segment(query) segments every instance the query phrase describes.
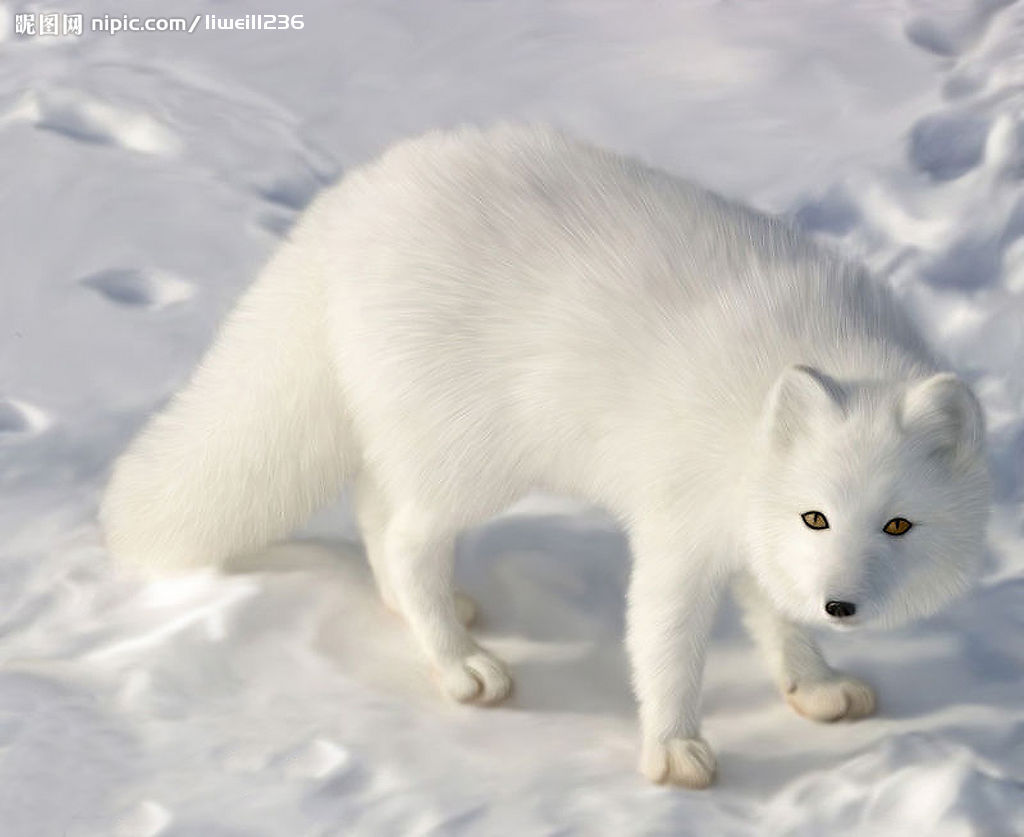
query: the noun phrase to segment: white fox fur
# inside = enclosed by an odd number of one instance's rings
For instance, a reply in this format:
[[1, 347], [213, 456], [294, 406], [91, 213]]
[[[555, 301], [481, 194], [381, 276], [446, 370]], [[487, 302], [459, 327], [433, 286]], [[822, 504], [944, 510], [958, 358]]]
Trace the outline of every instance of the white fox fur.
[[[575, 495], [611, 510], [627, 529], [635, 559], [628, 599], [628, 637], [643, 737], [642, 771], [652, 779], [702, 788], [714, 778], [715, 759], [700, 735], [698, 706], [705, 643], [721, 593], [731, 584], [781, 691], [799, 712], [820, 721], [860, 717], [874, 708], [871, 688], [829, 669], [805, 625], [889, 624], [932, 611], [967, 585], [982, 553], [988, 498], [981, 411], [969, 388], [942, 369], [891, 295], [862, 270], [825, 251], [789, 226], [637, 162], [539, 128], [505, 128], [438, 133], [401, 143], [318, 198], [233, 312], [193, 377], [118, 460], [101, 511], [109, 545], [117, 558], [158, 569], [212, 564], [285, 535], [350, 479], [371, 565], [385, 601], [402, 612], [452, 698], [483, 703], [501, 700], [512, 685], [504, 665], [474, 641], [463, 625], [469, 605], [452, 587], [452, 544], [458, 530], [489, 517], [532, 488]], [[856, 613], [843, 619], [825, 612], [826, 602], [853, 603]], [[901, 536], [882, 531], [896, 517], [914, 524]], [[819, 511], [829, 528], [811, 529], [800, 516]]]

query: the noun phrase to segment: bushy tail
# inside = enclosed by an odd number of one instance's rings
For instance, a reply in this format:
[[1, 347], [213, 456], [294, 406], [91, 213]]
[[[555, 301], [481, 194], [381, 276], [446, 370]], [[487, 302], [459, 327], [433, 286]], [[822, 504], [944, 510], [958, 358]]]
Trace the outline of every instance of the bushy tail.
[[187, 385], [152, 419], [116, 463], [100, 510], [109, 548], [117, 560], [155, 570], [169, 570], [221, 564], [233, 554], [256, 548], [288, 533], [338, 490], [354, 464], [340, 387], [331, 359], [326, 330], [322, 278], [313, 255], [291, 243], [284, 246], [226, 321], [215, 342]]

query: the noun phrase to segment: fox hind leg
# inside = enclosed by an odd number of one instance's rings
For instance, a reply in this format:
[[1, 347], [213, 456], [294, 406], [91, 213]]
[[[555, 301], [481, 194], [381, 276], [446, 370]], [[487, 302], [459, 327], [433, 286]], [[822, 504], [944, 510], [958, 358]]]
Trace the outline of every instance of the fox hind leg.
[[472, 601], [456, 591], [453, 584], [454, 532], [444, 524], [443, 518], [406, 504], [390, 516], [384, 536], [384, 551], [391, 594], [421, 647], [436, 669], [442, 690], [450, 697], [460, 702], [487, 704], [498, 703], [510, 694], [512, 682], [504, 664], [474, 641], [464, 626], [475, 611]]
[[[398, 613], [400, 609], [393, 589], [385, 544], [385, 537], [391, 516], [387, 499], [372, 477], [364, 471], [356, 479], [354, 487], [354, 509], [363, 540], [366, 553], [381, 599], [389, 610]], [[454, 602], [457, 620], [466, 628], [475, 622], [480, 609], [475, 600], [463, 591], [455, 589]]]
[[354, 483], [353, 500], [354, 509], [368, 559], [381, 599], [390, 610], [397, 612], [399, 608], [391, 583], [385, 546], [385, 537], [391, 515], [386, 498], [372, 476], [364, 470], [359, 475]]

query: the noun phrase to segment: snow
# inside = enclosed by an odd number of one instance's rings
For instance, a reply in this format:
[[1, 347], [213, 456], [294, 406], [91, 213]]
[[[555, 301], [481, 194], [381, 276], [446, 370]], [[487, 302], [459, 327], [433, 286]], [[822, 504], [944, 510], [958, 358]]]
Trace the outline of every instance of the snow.
[[[0, 777], [0, 831], [5, 837], [458, 834], [1024, 834], [1024, 252], [1024, 5], [1002, 2], [706, 2], [633, 4], [620, 0], [299, 1], [286, 10], [305, 17], [302, 31], [98, 34], [59, 38], [13, 36], [12, 18], [35, 5], [0, 3]], [[765, 209], [789, 214], [833, 245], [866, 262], [900, 294], [933, 341], [975, 385], [988, 413], [997, 498], [989, 572], [977, 592], [929, 621], [897, 631], [823, 636], [833, 661], [878, 686], [880, 714], [856, 725], [816, 726], [794, 715], [776, 695], [731, 612], [724, 614], [713, 642], [705, 692], [705, 732], [720, 757], [719, 785], [702, 794], [647, 786], [634, 771], [637, 736], [621, 635], [627, 560], [624, 538], [601, 513], [556, 498], [534, 497], [466, 536], [459, 545], [459, 582], [482, 604], [481, 637], [512, 663], [518, 690], [509, 705], [487, 711], [445, 704], [400, 623], [377, 603], [344, 502], [324, 511], [304, 532], [219, 576], [203, 575], [143, 584], [109, 567], [94, 519], [109, 460], [193, 367], [223, 315], [316, 191], [397, 139], [436, 126], [504, 118], [546, 121], [653, 162]], [[184, 0], [174, 14], [280, 12], [226, 0], [209, 7]], [[98, 0], [46, 6], [96, 17], [127, 9]]]

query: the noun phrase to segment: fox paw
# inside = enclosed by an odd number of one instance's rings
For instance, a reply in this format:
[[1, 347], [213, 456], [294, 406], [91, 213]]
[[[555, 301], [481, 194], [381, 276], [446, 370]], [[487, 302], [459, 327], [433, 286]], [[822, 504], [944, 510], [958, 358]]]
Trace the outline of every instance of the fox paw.
[[797, 713], [809, 719], [820, 722], [833, 722], [841, 720], [855, 720], [872, 714], [876, 705], [875, 693], [871, 686], [856, 678], [844, 676], [839, 676], [834, 679], [815, 682], [794, 683], [785, 695], [785, 699]]
[[482, 649], [477, 649], [474, 653], [446, 664], [440, 668], [439, 673], [441, 687], [445, 694], [458, 702], [491, 705], [502, 701], [510, 694], [512, 687], [512, 680], [503, 662]]
[[713, 783], [716, 772], [716, 759], [708, 744], [702, 738], [675, 738], [664, 742], [652, 741], [644, 744], [639, 770], [651, 781], [657, 784], [667, 783], [693, 789], [705, 789]]

